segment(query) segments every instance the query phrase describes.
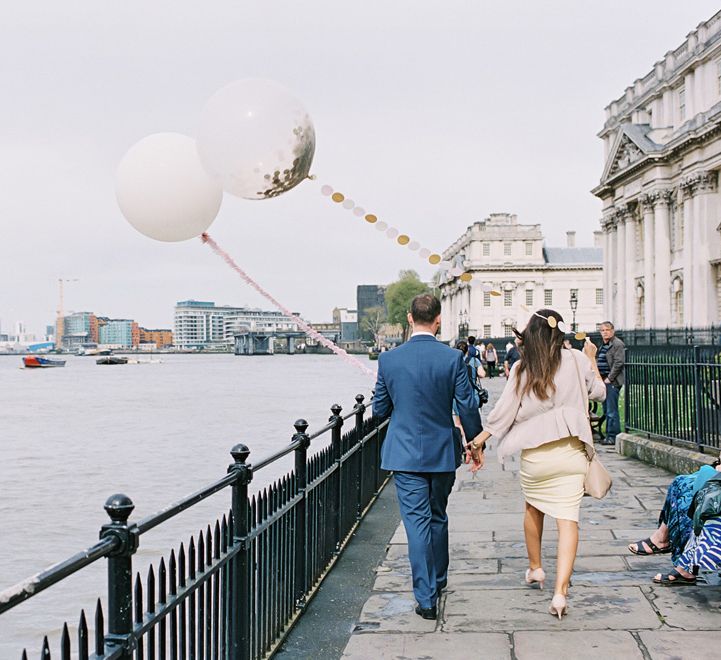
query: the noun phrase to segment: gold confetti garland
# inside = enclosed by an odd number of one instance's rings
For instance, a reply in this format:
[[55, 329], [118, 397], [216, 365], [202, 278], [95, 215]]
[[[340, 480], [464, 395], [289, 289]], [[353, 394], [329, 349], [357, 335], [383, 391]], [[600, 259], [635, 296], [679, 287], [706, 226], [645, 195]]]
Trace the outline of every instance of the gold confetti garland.
[[[386, 222], [380, 221], [374, 213], [366, 213], [365, 209], [357, 205], [353, 200], [349, 199], [342, 193], [334, 190], [332, 186], [326, 184], [321, 187], [321, 194], [329, 198], [333, 202], [352, 212], [355, 217], [362, 218], [370, 225], [374, 226], [378, 231], [384, 233], [388, 239], [394, 240], [399, 245], [418, 253], [419, 257], [430, 264], [439, 267], [442, 271], [447, 272], [453, 277], [459, 278], [463, 282], [470, 282], [473, 278], [473, 274], [457, 266], [453, 266], [449, 261], [444, 261], [440, 254], [422, 246], [418, 241], [412, 240], [408, 234], [402, 233], [396, 227], [390, 226]], [[486, 284], [483, 288], [484, 292], [488, 292], [496, 297], [502, 295], [499, 291], [493, 290], [491, 286]]]

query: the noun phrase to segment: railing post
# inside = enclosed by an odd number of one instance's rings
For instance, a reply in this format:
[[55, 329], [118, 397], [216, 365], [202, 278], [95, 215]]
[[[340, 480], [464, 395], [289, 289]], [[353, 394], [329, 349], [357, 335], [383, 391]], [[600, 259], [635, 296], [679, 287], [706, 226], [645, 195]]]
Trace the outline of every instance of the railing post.
[[[365, 470], [365, 447], [361, 446], [359, 450], [359, 462], [358, 471], [356, 476], [357, 498], [357, 509], [356, 520], [359, 521], [363, 510], [363, 498], [364, 484], [366, 479]], [[356, 403], [355, 408], [355, 430], [358, 444], [362, 444], [363, 437], [364, 413], [366, 408], [363, 402], [365, 397], [361, 394], [355, 396]]]
[[106, 500], [104, 507], [112, 521], [102, 526], [100, 533], [100, 539], [113, 537], [119, 540], [119, 545], [108, 557], [108, 631], [105, 637], [106, 651], [113, 651], [120, 647], [120, 656], [115, 656], [121, 660], [131, 660], [136, 646], [136, 641], [133, 635], [132, 608], [132, 556], [137, 549], [139, 542], [139, 534], [136, 525], [128, 525], [127, 521], [135, 506], [130, 498], [123, 494], [114, 494]]
[[303, 609], [305, 605], [305, 598], [308, 586], [307, 563], [307, 508], [306, 504], [307, 470], [307, 450], [310, 444], [310, 440], [306, 432], [308, 425], [307, 421], [299, 418], [294, 425], [296, 432], [292, 438], [292, 442], [299, 442], [298, 446], [295, 450], [295, 468], [296, 482], [298, 493], [301, 497], [296, 506], [295, 533], [295, 587], [294, 592], [297, 609]]
[[240, 548], [234, 559], [232, 569], [232, 592], [228, 602], [229, 647], [231, 660], [248, 660], [251, 656], [251, 628], [252, 596], [250, 586], [250, 573], [252, 569], [249, 543], [247, 539], [250, 532], [250, 526], [248, 500], [248, 486], [252, 479], [252, 466], [246, 462], [251, 450], [244, 444], [237, 444], [230, 451], [234, 461], [228, 468], [228, 473], [235, 473], [236, 479], [232, 487], [233, 545]]
[[343, 499], [342, 450], [341, 436], [341, 432], [343, 421], [340, 415], [342, 411], [342, 407], [338, 404], [334, 404], [331, 408], [332, 415], [329, 419], [329, 422], [333, 422], [334, 426], [331, 431], [331, 442], [334, 460], [336, 464], [336, 470], [335, 491], [333, 499], [334, 507], [335, 553], [339, 552], [342, 539]]
[[693, 362], [694, 403], [695, 425], [695, 439], [698, 451], [703, 453], [702, 413], [701, 409], [702, 403], [702, 393], [700, 373], [701, 363], [700, 346], [693, 346]]

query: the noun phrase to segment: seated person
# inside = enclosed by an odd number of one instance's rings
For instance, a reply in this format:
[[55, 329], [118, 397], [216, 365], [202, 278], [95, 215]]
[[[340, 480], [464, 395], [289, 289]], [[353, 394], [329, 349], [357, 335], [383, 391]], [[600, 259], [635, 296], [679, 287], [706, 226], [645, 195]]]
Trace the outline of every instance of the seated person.
[[649, 538], [629, 544], [628, 548], [634, 555], [650, 555], [671, 553], [673, 563], [677, 561], [683, 552], [691, 536], [692, 522], [688, 515], [688, 511], [694, 496], [707, 480], [716, 474], [721, 462], [721, 457], [709, 465], [702, 466], [697, 472], [686, 475], [680, 475], [675, 478], [668, 489], [666, 499], [659, 517], [659, 527]]
[[721, 474], [711, 477], [694, 497], [688, 516], [693, 519], [693, 531], [682, 554], [673, 563], [675, 568], [665, 576], [659, 572], [652, 581], [663, 586], [694, 585], [697, 581], [697, 574], [699, 570], [715, 571], [721, 564]]

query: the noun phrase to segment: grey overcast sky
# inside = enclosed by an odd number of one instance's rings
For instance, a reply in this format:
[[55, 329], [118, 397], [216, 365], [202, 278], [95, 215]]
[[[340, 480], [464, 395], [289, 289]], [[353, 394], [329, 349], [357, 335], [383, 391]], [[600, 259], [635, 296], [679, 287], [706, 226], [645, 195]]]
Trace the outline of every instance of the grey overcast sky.
[[55, 316], [58, 276], [79, 279], [66, 287], [66, 309], [134, 319], [148, 327], [170, 327], [174, 302], [189, 298], [268, 307], [198, 240], [175, 244], [157, 243], [135, 232], [119, 213], [114, 196], [114, 173], [120, 158], [133, 143], [152, 132], [173, 131], [194, 135], [203, 103], [227, 82], [249, 77], [269, 78], [288, 86], [305, 103], [315, 123], [318, 142], [313, 170], [319, 177], [272, 201], [244, 201], [227, 195], [211, 233], [249, 272], [290, 307], [317, 321], [329, 320], [333, 306], [354, 307], [356, 284], [390, 282], [400, 269], [414, 268], [429, 278], [433, 268], [319, 195], [319, 183], [328, 183], [431, 248], [442, 251], [473, 222], [497, 211], [514, 212], [522, 223], [541, 223], [549, 245], [562, 245], [566, 229], [577, 229], [580, 244], [590, 244], [601, 210], [590, 192], [602, 169], [602, 146], [596, 135], [603, 122], [603, 108], [720, 6], [709, 0], [501, 1], [472, 0], [248, 1], [126, 0], [122, 2], [36, 0], [4, 4], [0, 26], [0, 321], [5, 330], [20, 319], [38, 334]]

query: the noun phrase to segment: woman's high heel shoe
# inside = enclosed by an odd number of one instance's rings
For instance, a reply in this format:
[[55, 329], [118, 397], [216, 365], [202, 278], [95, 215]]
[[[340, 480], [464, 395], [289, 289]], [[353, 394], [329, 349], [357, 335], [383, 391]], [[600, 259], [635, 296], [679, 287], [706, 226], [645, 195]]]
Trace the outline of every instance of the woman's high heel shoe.
[[539, 583], [539, 587], [542, 591], [545, 580], [545, 573], [542, 567], [534, 569], [527, 569], [525, 575], [525, 580], [526, 584], [531, 585], [535, 583]]
[[550, 614], [554, 616], [557, 616], [560, 621], [563, 616], [567, 614], [568, 608], [566, 596], [557, 593], [553, 597], [549, 610]]

